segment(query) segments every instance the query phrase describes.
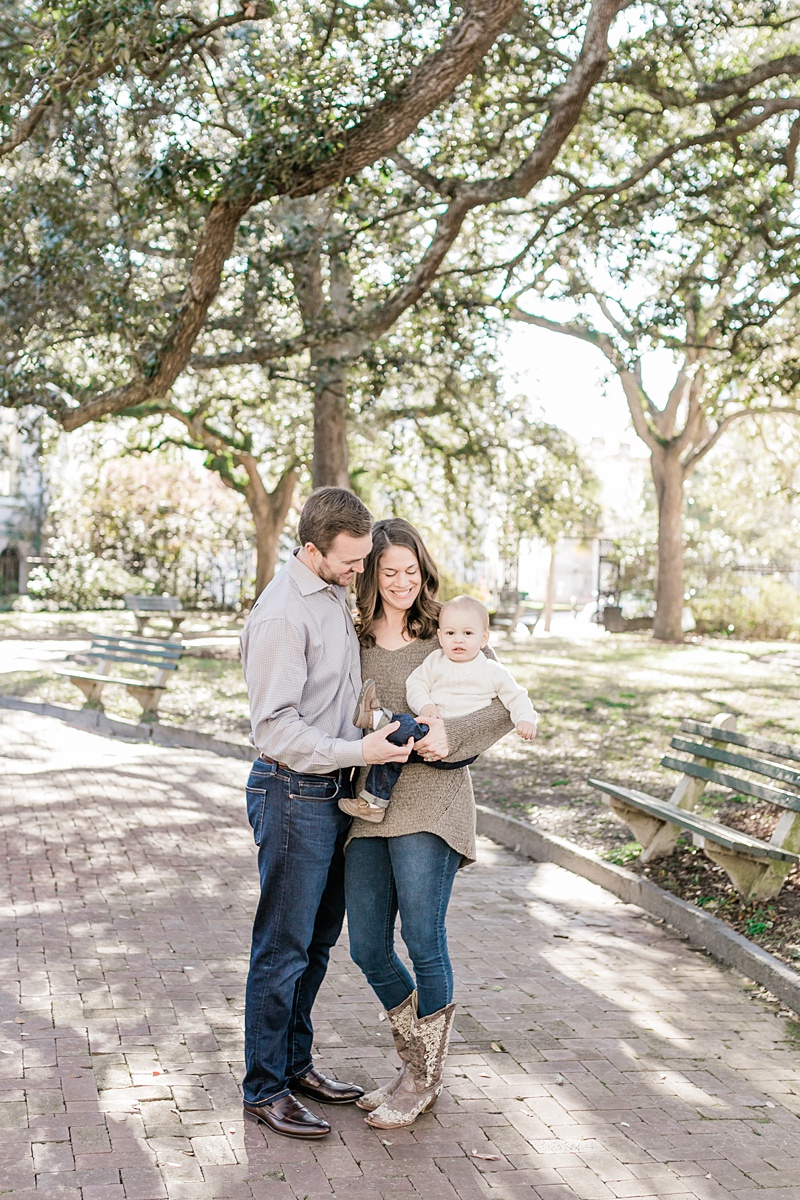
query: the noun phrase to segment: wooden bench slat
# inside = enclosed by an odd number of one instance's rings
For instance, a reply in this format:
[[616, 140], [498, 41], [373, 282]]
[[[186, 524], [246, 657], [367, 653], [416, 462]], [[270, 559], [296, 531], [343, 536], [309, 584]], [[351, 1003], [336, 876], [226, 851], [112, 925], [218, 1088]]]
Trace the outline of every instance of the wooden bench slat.
[[159, 612], [183, 612], [179, 598], [174, 596], [161, 596], [130, 594], [125, 594], [124, 600], [127, 607], [132, 610]]
[[95, 635], [91, 641], [91, 646], [106, 646], [114, 648], [124, 648], [136, 652], [151, 654], [155, 653], [180, 656], [184, 651], [184, 646], [181, 640], [148, 638], [131, 635]]
[[157, 647], [150, 649], [144, 647], [132, 646], [116, 643], [100, 643], [93, 641], [90, 648], [92, 652], [112, 654], [127, 654], [133, 657], [152, 658], [171, 660], [179, 660], [183, 653], [183, 646], [171, 649], [164, 649]]
[[170, 658], [137, 656], [111, 651], [85, 651], [81, 657], [101, 661], [129, 663], [149, 667], [155, 667], [165, 670], [176, 670], [179, 664], [177, 660]]
[[800, 812], [800, 797], [780, 790], [751, 782], [726, 773], [702, 766], [666, 755], [661, 760], [662, 766], [711, 782], [719, 783], [737, 793], [742, 793]]
[[794, 747], [788, 744], [777, 742], [758, 735], [746, 735], [733, 730], [713, 727], [709, 724], [689, 719], [683, 719], [680, 726], [682, 731], [692, 733], [718, 741], [722, 741], [764, 752], [780, 758], [786, 758], [800, 763], [800, 747]]
[[644, 793], [612, 784], [590, 777], [587, 782], [599, 790], [629, 803], [651, 815], [705, 837], [730, 850], [743, 850], [755, 857], [787, 862], [800, 862], [800, 855], [787, 851], [690, 811], [680, 809], [666, 801], [661, 801]]
[[165, 690], [163, 685], [150, 684], [143, 680], [101, 675], [85, 672], [56, 668], [54, 673], [73, 679], [78, 678], [100, 682], [116, 684], [122, 686], [143, 687], [147, 688]]
[[171, 613], [180, 611], [180, 605], [178, 601], [171, 602], [166, 598], [156, 598], [147, 600], [141, 599], [136, 601], [135, 605], [130, 606], [134, 611], [151, 612], [167, 612]]
[[683, 752], [754, 772], [796, 786], [800, 786], [800, 771], [764, 760], [738, 754], [698, 742], [691, 742], [686, 739], [676, 736], [671, 739], [671, 747]]
[[124, 647], [149, 653], [154, 652], [179, 655], [183, 653], [184, 647], [181, 641], [142, 637], [134, 635], [121, 635], [117, 636], [105, 635], [95, 635], [92, 639], [92, 645], [107, 645]]

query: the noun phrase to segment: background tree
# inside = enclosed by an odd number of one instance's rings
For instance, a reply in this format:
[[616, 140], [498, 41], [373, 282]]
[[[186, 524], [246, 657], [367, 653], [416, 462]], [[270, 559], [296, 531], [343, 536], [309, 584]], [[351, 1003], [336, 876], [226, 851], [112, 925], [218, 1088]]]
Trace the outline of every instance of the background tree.
[[[449, 27], [438, 4], [398, 3], [362, 9], [339, 5], [327, 10], [298, 2], [281, 6], [279, 18], [223, 31], [191, 49], [184, 70], [151, 77], [136, 59], [80, 91], [80, 105], [55, 140], [43, 140], [39, 124], [16, 155], [7, 198], [25, 237], [3, 282], [18, 294], [41, 293], [9, 348], [10, 369], [5, 378], [6, 403], [42, 402], [68, 428], [166, 396], [185, 366], [217, 292], [241, 220], [253, 206], [283, 194], [309, 195], [339, 182], [392, 151], [472, 71], [514, 15], [520, 0], [469, 0]], [[75, 344], [80, 332], [92, 339], [77, 369], [59, 373], [51, 390], [31, 367], [30, 329], [41, 329], [44, 313]], [[103, 268], [67, 299], [42, 267], [40, 247], [55, 260], [53, 240], [75, 253], [81, 243]], [[54, 216], [35, 183], [52, 181], [51, 198], [57, 201], [61, 171], [95, 194], [78, 218], [61, 211]], [[129, 303], [137, 292], [147, 299], [129, 320]], [[137, 255], [144, 257], [145, 277], [136, 280]], [[259, 16], [259, 5], [246, 5], [244, 16]], [[111, 304], [97, 303], [110, 286]], [[101, 348], [97, 334], [112, 334]], [[92, 46], [79, 37], [80, 52]]]
[[124, 456], [122, 437], [100, 441], [95, 430], [58, 447], [46, 460], [50, 495], [47, 520], [47, 565], [32, 569], [28, 590], [43, 600], [56, 600], [59, 607], [76, 609], [118, 607], [125, 591], [176, 594], [190, 607], [237, 607], [250, 598], [252, 551], [250, 528], [241, 502], [193, 457], [163, 450], [157, 459]]
[[[240, 233], [241, 267], [228, 281], [201, 338], [203, 350], [192, 359], [195, 369], [249, 363], [284, 364], [293, 356], [302, 355], [313, 378], [315, 421], [314, 482], [347, 485], [348, 381], [353, 364], [431, 290], [446, 288], [452, 301], [454, 277], [473, 279], [492, 264], [485, 245], [502, 250], [504, 238], [494, 227], [494, 210], [510, 209], [546, 178], [551, 185], [529, 202], [543, 225], [561, 233], [578, 217], [573, 211], [607, 200], [613, 189], [595, 189], [554, 164], [563, 147], [567, 162], [588, 160], [599, 168], [596, 121], [607, 106], [605, 152], [614, 145], [621, 163], [629, 161], [632, 131], [643, 158], [637, 175], [620, 183], [622, 192], [668, 160], [739, 136], [733, 110], [721, 119], [711, 100], [735, 96], [746, 127], [777, 117], [791, 101], [766, 102], [800, 64], [787, 57], [760, 63], [757, 71], [716, 81], [714, 88], [697, 85], [695, 44], [709, 35], [707, 8], [693, 9], [680, 31], [670, 17], [668, 37], [657, 23], [655, 40], [630, 27], [606, 80], [592, 91], [602, 69], [611, 10], [594, 4], [581, 25], [572, 11], [554, 14], [551, 29], [533, 21], [513, 45], [502, 43], [449, 102], [451, 122], [436, 127], [428, 121], [380, 171], [367, 170], [347, 186], [307, 201], [286, 200], [248, 218]], [[723, 26], [718, 45], [706, 52], [708, 74], [717, 76], [740, 29], [716, 12], [713, 27]], [[639, 90], [642, 104], [659, 103], [664, 113], [660, 122], [630, 121], [630, 104], [618, 96], [620, 83]], [[685, 78], [690, 55], [695, 67], [694, 88], [666, 95], [658, 77], [678, 64]], [[743, 24], [770, 26], [758, 6], [738, 15]], [[582, 47], [574, 61], [565, 61], [559, 45], [570, 38]], [[715, 130], [678, 137], [676, 127], [690, 130], [693, 119], [703, 129], [712, 115]], [[506, 74], [498, 81], [493, 72], [495, 58], [502, 59]], [[469, 287], [457, 303], [475, 303]], [[530, 73], [541, 79], [541, 87], [531, 88]]]
[[126, 411], [126, 416], [139, 420], [125, 423], [128, 433], [125, 452], [157, 454], [163, 447], [178, 446], [203, 452], [205, 467], [215, 473], [223, 484], [244, 499], [252, 521], [256, 554], [255, 595], [259, 595], [274, 575], [279, 543], [298, 483], [311, 454], [304, 381], [266, 376], [261, 370], [238, 369], [221, 378], [219, 373], [207, 372], [200, 382], [186, 378], [163, 403]]
[[[658, 513], [655, 637], [679, 640], [684, 594], [683, 512], [685, 484], [701, 460], [731, 425], [751, 414], [770, 412], [798, 415], [797, 380], [785, 359], [796, 337], [795, 310], [800, 281], [796, 255], [796, 198], [778, 139], [784, 131], [779, 122], [772, 128], [760, 127], [743, 145], [740, 138], [722, 154], [694, 155], [669, 173], [590, 212], [559, 238], [548, 261], [538, 261], [536, 276], [507, 303], [511, 318], [591, 343], [605, 356], [621, 382], [636, 433], [649, 449]], [[647, 356], [660, 349], [657, 371], [646, 372]], [[663, 387], [665, 358], [673, 363], [669, 387]]]
[[700, 631], [761, 638], [796, 637], [800, 634], [800, 448], [795, 423], [778, 417], [764, 416], [741, 420], [698, 467], [688, 489], [686, 522], [687, 588]]
[[[298, 355], [311, 373], [320, 429], [314, 482], [343, 481], [347, 462], [347, 401], [352, 369], [433, 288], [453, 297], [457, 276], [476, 282], [502, 264], [509, 277], [520, 263], [545, 262], [555, 242], [595, 214], [620, 209], [619, 199], [654, 178], [652, 209], [675, 171], [688, 174], [695, 156], [730, 147], [763, 127], [793, 143], [781, 122], [799, 106], [791, 86], [800, 68], [789, 17], [759, 3], [663, 5], [628, 16], [625, 0], [531, 5], [473, 0], [449, 26], [436, 5], [335, 6], [324, 13], [299, 1], [281, 8], [279, 27], [267, 9], [184, 50], [163, 73], [149, 74], [134, 56], [95, 83], [76, 87], [77, 105], [50, 136], [41, 120], [13, 155], [4, 198], [14, 224], [0, 271], [4, 403], [46, 407], [67, 430], [108, 414], [159, 409], [195, 354], [195, 366], [287, 364]], [[280, 220], [300, 199], [331, 190], [332, 213], [353, 202], [347, 178], [389, 204], [396, 244], [391, 273], [362, 276], [371, 204], [358, 203], [361, 223], [326, 225], [298, 295], [261, 289], [262, 261], [275, 274], [275, 250], [258, 229], [267, 208]], [[737, 180], [735, 152], [714, 176], [721, 188]], [[456, 303], [473, 304], [475, 287], [465, 287]]]

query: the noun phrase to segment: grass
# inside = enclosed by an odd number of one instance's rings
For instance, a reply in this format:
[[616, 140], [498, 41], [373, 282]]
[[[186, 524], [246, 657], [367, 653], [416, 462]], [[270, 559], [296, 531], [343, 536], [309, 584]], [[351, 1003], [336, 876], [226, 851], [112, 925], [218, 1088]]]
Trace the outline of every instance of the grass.
[[[682, 716], [708, 720], [721, 711], [737, 714], [740, 730], [800, 742], [797, 700], [800, 649], [788, 643], [701, 639], [679, 646], [658, 644], [646, 633], [580, 641], [561, 638], [498, 637], [494, 645], [501, 659], [528, 689], [541, 716], [539, 737], [532, 745], [510, 734], [472, 767], [476, 799], [574, 841], [611, 861], [639, 872], [703, 907], [800, 969], [800, 879], [796, 870], [771, 906], [743, 903], [720, 870], [685, 838], [669, 857], [642, 866], [629, 830], [615, 818], [586, 780], [594, 774], [667, 798], [677, 776], [659, 765]], [[159, 717], [164, 724], [188, 726], [227, 737], [246, 738], [249, 727], [246, 692], [232, 637], [237, 619], [200, 616], [186, 623], [188, 651], [162, 701]], [[79, 707], [83, 697], [68, 681], [43, 671], [0, 675], [0, 692]], [[76, 636], [99, 630], [93, 614], [37, 614], [37, 633], [18, 625], [24, 614], [0, 614], [0, 636], [33, 638], [49, 625], [51, 637]], [[138, 708], [121, 688], [108, 686], [104, 694], [107, 714], [129, 720], [138, 720]], [[754, 810], [710, 789], [704, 811], [712, 814], [726, 802], [725, 820], [743, 823]], [[101, 614], [109, 630], [133, 624], [123, 613]], [[769, 836], [770, 812], [761, 810], [756, 836]], [[227, 633], [227, 641], [204, 646], [193, 641], [213, 633]]]
[[[93, 634], [135, 633], [135, 623], [130, 611], [123, 609], [107, 609], [74, 613], [65, 611], [33, 613], [14, 611], [0, 612], [0, 639], [11, 638], [30, 640], [73, 638], [90, 638]], [[240, 615], [198, 612], [190, 615], [182, 625], [182, 631], [197, 634], [242, 628], [243, 619]], [[163, 620], [148, 629], [148, 633], [159, 631], [164, 637], [169, 635], [170, 623]]]

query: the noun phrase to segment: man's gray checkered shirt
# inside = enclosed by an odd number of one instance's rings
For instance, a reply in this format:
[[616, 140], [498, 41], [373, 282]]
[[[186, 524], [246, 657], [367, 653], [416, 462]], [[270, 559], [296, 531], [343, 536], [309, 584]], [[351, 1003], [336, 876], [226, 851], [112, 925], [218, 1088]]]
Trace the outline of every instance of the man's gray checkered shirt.
[[249, 694], [253, 743], [257, 750], [299, 772], [326, 773], [340, 767], [364, 766], [360, 731], [351, 721], [361, 686], [360, 651], [344, 588], [326, 583], [296, 557], [296, 552], [259, 597], [246, 622], [241, 638], [242, 661]]

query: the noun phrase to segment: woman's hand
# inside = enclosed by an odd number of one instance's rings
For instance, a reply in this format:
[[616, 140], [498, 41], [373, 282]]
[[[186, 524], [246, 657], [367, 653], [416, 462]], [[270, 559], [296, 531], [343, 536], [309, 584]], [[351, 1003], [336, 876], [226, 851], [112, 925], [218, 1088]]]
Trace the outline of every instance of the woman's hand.
[[414, 746], [415, 751], [427, 761], [439, 761], [447, 757], [449, 753], [449, 745], [443, 719], [438, 716], [426, 722], [429, 726], [429, 733]]

